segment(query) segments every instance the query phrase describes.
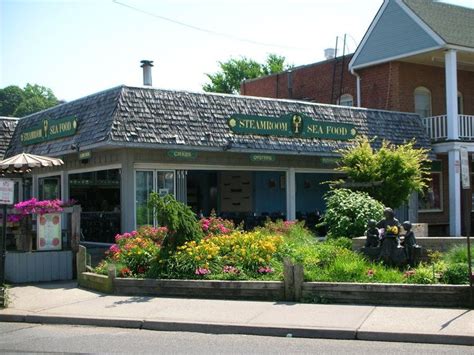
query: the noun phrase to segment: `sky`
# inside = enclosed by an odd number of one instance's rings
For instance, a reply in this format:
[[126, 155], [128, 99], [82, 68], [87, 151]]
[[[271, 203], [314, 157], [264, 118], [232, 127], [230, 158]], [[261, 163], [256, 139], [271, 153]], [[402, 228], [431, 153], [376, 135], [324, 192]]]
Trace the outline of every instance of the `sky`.
[[[336, 37], [340, 37], [339, 54], [342, 50], [342, 37], [347, 34], [346, 52], [353, 52], [384, 0], [49, 0], [0, 0], [0, 88], [10, 85], [24, 86], [28, 82], [50, 87], [58, 98], [68, 101], [122, 84], [140, 86], [142, 82], [141, 59], [154, 60], [153, 86], [158, 88], [199, 91], [208, 80], [205, 74], [219, 71], [218, 62], [243, 56], [263, 62], [270, 52], [285, 56], [289, 64], [302, 65], [324, 60], [324, 48], [335, 47]], [[474, 7], [474, 0], [448, 0], [452, 4]]]

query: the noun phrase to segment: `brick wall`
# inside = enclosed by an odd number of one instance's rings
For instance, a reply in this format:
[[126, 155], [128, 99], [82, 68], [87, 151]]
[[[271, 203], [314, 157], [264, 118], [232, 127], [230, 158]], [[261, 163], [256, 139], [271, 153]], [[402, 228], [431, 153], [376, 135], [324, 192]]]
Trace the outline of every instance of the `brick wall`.
[[[333, 77], [335, 60], [328, 60], [323, 62], [307, 65], [293, 69], [291, 74], [292, 76], [293, 89], [291, 98], [312, 101], [320, 103], [331, 103], [331, 98], [333, 83]], [[251, 96], [255, 96], [275, 98], [290, 98], [288, 87], [288, 72], [277, 74], [243, 82], [241, 85], [241, 94]], [[355, 104], [356, 98], [356, 78], [348, 70], [348, 66], [351, 56], [347, 56], [345, 59], [342, 88], [342, 94], [349, 94], [353, 96]], [[337, 75], [335, 85], [340, 86], [341, 75]]]

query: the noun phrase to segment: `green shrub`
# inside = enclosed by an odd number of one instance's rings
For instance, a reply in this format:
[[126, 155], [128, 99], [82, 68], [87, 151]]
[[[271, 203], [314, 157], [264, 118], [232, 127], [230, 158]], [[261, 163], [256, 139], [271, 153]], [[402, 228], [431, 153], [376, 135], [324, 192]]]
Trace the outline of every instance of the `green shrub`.
[[[449, 264], [463, 263], [467, 264], [468, 260], [467, 251], [467, 246], [465, 245], [459, 245], [452, 248], [444, 254], [444, 258], [443, 259]], [[471, 257], [474, 257], [474, 247], [471, 247]]]
[[469, 279], [468, 274], [469, 272], [467, 262], [463, 263], [458, 263], [448, 264], [442, 278], [443, 282], [450, 284], [465, 284], [469, 283]]
[[341, 157], [338, 169], [347, 175], [350, 181], [365, 183], [363, 187], [354, 188], [354, 190], [364, 191], [377, 200], [393, 208], [397, 208], [407, 201], [410, 195], [414, 192], [422, 193], [427, 186], [429, 179], [428, 151], [422, 148], [415, 148], [415, 140], [401, 145], [394, 145], [384, 140], [381, 147], [375, 151], [371, 146], [372, 141], [365, 137], [360, 137], [354, 140], [354, 144], [340, 151]]
[[362, 236], [365, 232], [367, 223], [369, 219], [381, 220], [383, 216], [384, 205], [372, 198], [366, 193], [353, 191], [346, 189], [335, 189], [328, 192], [325, 197], [327, 208], [325, 218], [328, 228], [328, 236], [332, 238], [337, 237], [346, 237], [350, 238]]
[[155, 212], [156, 218], [160, 226], [164, 226], [168, 228], [168, 233], [164, 240], [162, 245], [163, 249], [163, 257], [175, 251], [180, 246], [189, 241], [196, 241], [202, 238], [203, 233], [196, 217], [190, 207], [178, 201], [170, 194], [168, 194], [163, 197], [159, 196], [155, 191], [150, 194], [149, 207]]

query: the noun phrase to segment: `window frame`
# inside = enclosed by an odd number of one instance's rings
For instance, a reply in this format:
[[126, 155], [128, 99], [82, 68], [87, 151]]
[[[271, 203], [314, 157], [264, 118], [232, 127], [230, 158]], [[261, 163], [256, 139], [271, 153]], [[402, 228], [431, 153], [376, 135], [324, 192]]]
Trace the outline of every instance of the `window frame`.
[[[337, 102], [339, 106], [352, 107], [354, 106], [354, 98], [351, 94], [347, 93], [346, 94], [342, 94], [338, 99]], [[343, 102], [347, 102], [347, 103], [349, 102], [348, 98], [350, 97], [351, 104], [350, 105], [346, 104], [341, 103]]]
[[423, 209], [419, 208], [417, 212], [426, 213], [436, 213], [443, 212], [444, 210], [444, 203], [443, 178], [443, 172], [441, 171], [432, 171], [431, 170], [430, 175], [435, 174], [439, 175], [440, 191], [440, 208], [427, 209]]
[[[431, 117], [433, 116], [432, 103], [432, 96], [431, 92], [428, 88], [423, 86], [416, 87], [413, 93], [414, 105], [414, 112], [420, 115], [420, 117], [424, 118], [425, 117]], [[424, 116], [420, 114], [417, 110], [417, 102], [416, 98], [418, 93], [428, 94], [427, 95], [429, 99], [429, 106], [428, 115]]]
[[[159, 169], [139, 168], [135, 168], [134, 171], [134, 199], [133, 208], [134, 228], [136, 229], [140, 226], [137, 226], [137, 172], [152, 172], [153, 174], [152, 192], [157, 192], [158, 184], [158, 173], [160, 172], [169, 173], [173, 173], [173, 196], [176, 197], [176, 170], [172, 169]], [[153, 216], [153, 226], [157, 227], [157, 222], [155, 216]]]

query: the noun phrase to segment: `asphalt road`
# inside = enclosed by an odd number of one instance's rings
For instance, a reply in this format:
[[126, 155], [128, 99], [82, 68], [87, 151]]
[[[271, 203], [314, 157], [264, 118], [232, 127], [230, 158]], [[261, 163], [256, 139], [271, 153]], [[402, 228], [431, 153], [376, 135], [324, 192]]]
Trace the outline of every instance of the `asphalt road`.
[[161, 332], [144, 330], [77, 326], [28, 324], [22, 323], [0, 323], [0, 353], [87, 353], [144, 353], [167, 354], [318, 354], [399, 354], [403, 353], [418, 354], [474, 354], [473, 348], [463, 346], [458, 346], [423, 344], [336, 340], [316, 339], [305, 339], [289, 337], [284, 338], [240, 335], [219, 335], [177, 332]]

